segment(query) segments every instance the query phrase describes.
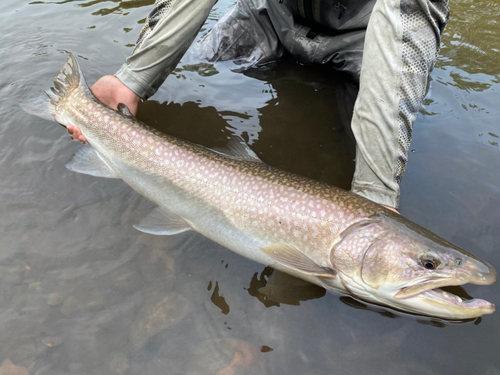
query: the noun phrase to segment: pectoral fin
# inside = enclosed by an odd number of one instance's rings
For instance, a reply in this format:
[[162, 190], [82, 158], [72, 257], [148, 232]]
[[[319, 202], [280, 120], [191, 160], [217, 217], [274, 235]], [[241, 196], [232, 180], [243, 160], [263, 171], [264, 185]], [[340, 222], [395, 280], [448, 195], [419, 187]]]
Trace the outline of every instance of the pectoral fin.
[[162, 210], [157, 207], [148, 214], [145, 218], [141, 220], [139, 224], [134, 226], [137, 230], [147, 233], [157, 235], [172, 235], [192, 230], [191, 226], [183, 219], [177, 215], [171, 212]]
[[90, 146], [83, 146], [78, 150], [73, 158], [66, 166], [66, 168], [72, 171], [84, 174], [86, 174], [98, 177], [113, 178], [119, 178], [108, 163], [104, 159], [95, 149]]
[[283, 243], [278, 243], [261, 249], [262, 251], [275, 260], [287, 266], [304, 273], [315, 276], [327, 278], [334, 278], [336, 275], [336, 271], [330, 268], [321, 266], [299, 251], [298, 249], [291, 245]]

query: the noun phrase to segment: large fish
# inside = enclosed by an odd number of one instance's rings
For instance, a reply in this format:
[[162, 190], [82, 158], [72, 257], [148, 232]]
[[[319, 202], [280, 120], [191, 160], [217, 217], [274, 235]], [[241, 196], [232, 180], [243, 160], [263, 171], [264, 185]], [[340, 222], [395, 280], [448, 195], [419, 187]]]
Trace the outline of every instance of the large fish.
[[465, 319], [493, 313], [496, 306], [482, 299], [465, 300], [440, 288], [470, 283], [484, 285], [494, 284], [498, 275], [492, 266], [380, 205], [349, 192], [274, 168], [262, 162], [247, 145], [235, 140], [230, 142], [227, 150], [212, 150], [161, 133], [135, 119], [123, 104], [116, 111], [100, 103], [89, 90], [75, 58], [70, 55], [68, 61], [54, 81], [54, 87], [47, 91], [48, 99], [38, 99], [23, 106], [27, 112], [53, 120], [64, 126], [70, 124], [78, 126], [91, 146], [83, 146], [67, 166], [70, 170], [95, 176], [121, 179], [159, 206], [136, 226], [139, 231], [159, 235], [170, 235], [193, 230], [241, 255], [328, 289], [351, 295], [362, 300], [412, 313], [451, 319]]

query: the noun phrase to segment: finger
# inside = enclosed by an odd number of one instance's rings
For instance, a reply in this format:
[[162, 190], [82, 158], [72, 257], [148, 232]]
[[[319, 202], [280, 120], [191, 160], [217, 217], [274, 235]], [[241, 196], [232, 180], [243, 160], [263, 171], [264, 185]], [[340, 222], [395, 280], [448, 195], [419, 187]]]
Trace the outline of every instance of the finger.
[[85, 136], [81, 135], [79, 137], [79, 141], [80, 141], [84, 144], [88, 143], [87, 142]]
[[76, 140], [78, 140], [80, 135], [82, 134], [80, 129], [78, 127], [74, 127], [73, 131], [72, 135], [73, 133], [73, 138]]
[[73, 134], [75, 127], [72, 125], [67, 125], [67, 127], [66, 127], [68, 132], [71, 134]]

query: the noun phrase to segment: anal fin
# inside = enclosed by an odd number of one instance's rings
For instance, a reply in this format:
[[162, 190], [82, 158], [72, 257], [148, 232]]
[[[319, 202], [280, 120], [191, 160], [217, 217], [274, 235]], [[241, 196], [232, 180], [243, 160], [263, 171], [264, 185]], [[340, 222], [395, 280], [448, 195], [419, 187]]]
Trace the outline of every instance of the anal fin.
[[71, 161], [66, 166], [69, 170], [98, 177], [113, 178], [119, 178], [110, 166], [98, 152], [98, 151], [90, 146], [82, 146], [76, 153]]
[[321, 266], [301, 252], [295, 247], [289, 244], [283, 243], [277, 243], [261, 249], [265, 254], [284, 265], [306, 274], [326, 278], [333, 278], [337, 275], [336, 271], [330, 268]]
[[191, 226], [183, 219], [177, 215], [171, 212], [162, 210], [158, 207], [154, 209], [135, 226], [133, 227], [142, 232], [157, 235], [173, 235], [191, 230], [192, 230]]

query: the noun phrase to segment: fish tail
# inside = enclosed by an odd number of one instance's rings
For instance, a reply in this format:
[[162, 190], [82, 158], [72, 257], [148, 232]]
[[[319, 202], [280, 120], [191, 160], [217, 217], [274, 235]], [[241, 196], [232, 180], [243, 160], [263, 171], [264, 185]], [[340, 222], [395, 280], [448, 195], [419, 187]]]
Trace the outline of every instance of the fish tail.
[[65, 124], [65, 119], [61, 112], [57, 110], [72, 91], [79, 90], [84, 94], [91, 93], [87, 85], [76, 58], [69, 53], [68, 60], [54, 80], [54, 86], [44, 91], [44, 95], [31, 99], [19, 105], [25, 112], [51, 121], [55, 121], [61, 124]]

